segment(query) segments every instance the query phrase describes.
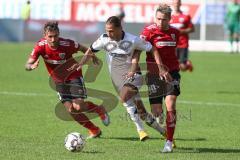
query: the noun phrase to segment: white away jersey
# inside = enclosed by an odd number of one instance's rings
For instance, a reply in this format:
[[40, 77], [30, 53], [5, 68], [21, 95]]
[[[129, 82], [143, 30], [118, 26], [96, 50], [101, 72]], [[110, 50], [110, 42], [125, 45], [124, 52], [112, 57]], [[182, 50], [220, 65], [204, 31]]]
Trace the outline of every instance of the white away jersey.
[[109, 38], [107, 34], [102, 34], [90, 47], [93, 53], [103, 49], [106, 53], [107, 62], [108, 62], [110, 74], [114, 71], [119, 72], [117, 73], [123, 72], [127, 72], [129, 69], [131, 65], [131, 61], [134, 50], [150, 51], [152, 49], [152, 45], [148, 42], [144, 40], [139, 37], [129, 33], [123, 32], [123, 36], [122, 40], [118, 41], [112, 40]]

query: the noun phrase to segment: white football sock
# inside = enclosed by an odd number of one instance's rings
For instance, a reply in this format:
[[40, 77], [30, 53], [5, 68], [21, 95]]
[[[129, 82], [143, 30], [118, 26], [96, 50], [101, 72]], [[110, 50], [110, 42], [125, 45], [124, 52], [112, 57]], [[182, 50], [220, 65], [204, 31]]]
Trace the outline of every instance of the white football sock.
[[146, 124], [153, 128], [162, 134], [166, 133], [165, 132], [165, 129], [159, 125], [159, 124], [155, 119], [152, 114], [147, 113], [145, 119]]
[[138, 132], [144, 130], [144, 127], [142, 122], [137, 112], [136, 106], [133, 100], [134, 99], [131, 99], [126, 102], [122, 104], [126, 107], [127, 112], [129, 115], [131, 119], [134, 123], [136, 127]]

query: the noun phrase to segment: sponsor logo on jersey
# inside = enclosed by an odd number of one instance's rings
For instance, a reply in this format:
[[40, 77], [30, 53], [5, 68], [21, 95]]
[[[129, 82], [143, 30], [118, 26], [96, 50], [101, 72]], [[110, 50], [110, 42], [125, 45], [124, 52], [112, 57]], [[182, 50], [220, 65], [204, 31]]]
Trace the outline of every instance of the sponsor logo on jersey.
[[158, 47], [169, 46], [176, 46], [176, 42], [172, 41], [167, 42], [163, 41], [160, 41], [156, 43], [157, 48]]
[[179, 29], [185, 26], [183, 25], [185, 24], [179, 23], [171, 23], [173, 24], [169, 24], [173, 27]]
[[142, 35], [140, 35], [140, 38], [146, 40], [146, 36]]
[[113, 57], [121, 57], [126, 58], [128, 56], [126, 54], [112, 53], [109, 52], [109, 55]]
[[44, 59], [44, 61], [50, 64], [62, 64], [66, 63], [66, 60], [54, 60]]
[[110, 52], [117, 48], [117, 43], [112, 41], [111, 41], [107, 43], [104, 48], [107, 52]]

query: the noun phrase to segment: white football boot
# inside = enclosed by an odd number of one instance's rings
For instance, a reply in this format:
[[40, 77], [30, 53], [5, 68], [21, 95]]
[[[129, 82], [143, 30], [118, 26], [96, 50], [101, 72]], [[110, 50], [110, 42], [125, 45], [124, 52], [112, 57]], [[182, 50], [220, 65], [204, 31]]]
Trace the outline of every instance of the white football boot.
[[172, 141], [167, 140], [162, 151], [162, 153], [169, 153], [173, 151], [172, 142]]

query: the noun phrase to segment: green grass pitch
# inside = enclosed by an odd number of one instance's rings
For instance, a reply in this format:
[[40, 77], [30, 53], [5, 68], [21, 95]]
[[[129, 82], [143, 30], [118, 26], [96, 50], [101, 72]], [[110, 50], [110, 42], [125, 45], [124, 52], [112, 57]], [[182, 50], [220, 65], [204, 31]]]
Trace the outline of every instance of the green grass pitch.
[[[0, 159], [19, 159], [23, 160], [28, 159], [62, 159], [66, 160], [81, 159], [81, 160], [102, 159], [106, 160], [111, 159], [117, 160], [128, 159], [134, 160], [175, 159], [190, 160], [202, 159], [206, 160], [219, 159], [239, 159], [240, 155], [240, 76], [239, 72], [240, 68], [240, 55], [232, 55], [224, 53], [208, 53], [192, 52], [190, 56], [195, 68], [194, 72], [190, 72], [182, 73], [181, 88], [181, 94], [177, 102], [178, 117], [177, 126], [175, 135], [177, 147], [172, 154], [163, 154], [159, 151], [163, 149], [164, 141], [154, 130], [145, 125], [146, 130], [151, 138], [144, 142], [139, 142], [135, 127], [126, 115], [126, 111], [120, 103], [115, 109], [110, 112], [111, 119], [111, 123], [109, 127], [102, 126], [100, 119], [96, 117], [93, 121], [102, 128], [103, 134], [101, 138], [97, 139], [88, 140], [83, 152], [75, 153], [68, 152], [64, 147], [64, 139], [67, 134], [74, 131], [79, 132], [86, 136], [88, 131], [73, 121], [64, 121], [58, 118], [55, 114], [55, 109], [58, 99], [54, 91], [48, 86], [48, 75], [42, 62], [37, 70], [30, 72], [24, 71], [24, 64], [33, 46], [33, 43], [23, 43], [19, 44], [7, 43], [1, 43], [0, 46], [0, 153]], [[116, 95], [111, 83], [107, 70], [107, 66], [105, 62], [103, 68], [95, 83], [86, 83], [87, 88], [102, 90], [110, 93]], [[144, 102], [149, 111], [149, 104], [147, 98], [143, 98]], [[104, 60], [104, 54], [99, 53], [98, 57]], [[100, 103], [98, 99], [89, 97], [95, 102]], [[144, 53], [141, 58], [144, 59]]]

